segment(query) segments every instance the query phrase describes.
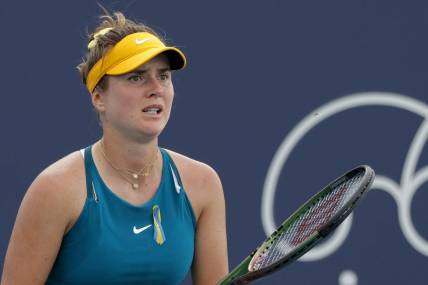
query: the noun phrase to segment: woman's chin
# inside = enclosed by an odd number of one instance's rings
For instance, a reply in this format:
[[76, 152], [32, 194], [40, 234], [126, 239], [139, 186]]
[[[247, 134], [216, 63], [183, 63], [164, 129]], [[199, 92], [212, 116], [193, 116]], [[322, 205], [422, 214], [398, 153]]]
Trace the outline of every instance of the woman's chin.
[[142, 137], [147, 138], [155, 138], [159, 136], [162, 132], [164, 128], [158, 127], [151, 127], [149, 128], [148, 127], [140, 129], [139, 133]]

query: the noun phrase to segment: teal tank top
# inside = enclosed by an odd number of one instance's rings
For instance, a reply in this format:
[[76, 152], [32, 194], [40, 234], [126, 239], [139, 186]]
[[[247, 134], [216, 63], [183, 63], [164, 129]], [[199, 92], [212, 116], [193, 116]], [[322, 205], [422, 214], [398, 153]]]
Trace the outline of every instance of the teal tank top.
[[189, 200], [183, 188], [178, 171], [172, 159], [164, 149], [160, 149], [163, 161], [162, 177], [159, 187], [153, 197], [143, 205], [135, 206], [122, 199], [111, 191], [102, 180], [92, 158], [91, 147], [87, 147], [84, 152], [87, 195], [83, 210], [72, 229], [64, 237], [57, 258], [47, 280], [46, 285], [89, 284], [93, 285], [102, 284], [120, 284], [137, 285], [145, 284], [156, 285], [179, 284], [187, 274], [193, 261], [196, 221], [194, 213]]

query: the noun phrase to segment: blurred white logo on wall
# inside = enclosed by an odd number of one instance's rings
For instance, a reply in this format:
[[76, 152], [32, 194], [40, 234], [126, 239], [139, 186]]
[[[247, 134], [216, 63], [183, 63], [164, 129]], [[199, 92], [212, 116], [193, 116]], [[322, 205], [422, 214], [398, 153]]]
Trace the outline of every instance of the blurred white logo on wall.
[[[324, 120], [336, 114], [356, 107], [373, 106], [387, 106], [406, 110], [422, 117], [422, 122], [414, 137], [406, 157], [401, 176], [401, 180], [397, 182], [392, 179], [377, 172], [376, 178], [371, 189], [382, 190], [390, 194], [397, 204], [399, 224], [406, 239], [415, 250], [428, 257], [428, 241], [421, 237], [413, 223], [411, 215], [411, 205], [414, 194], [428, 179], [428, 166], [416, 169], [418, 161], [428, 136], [428, 104], [410, 97], [397, 94], [380, 92], [368, 92], [355, 94], [336, 99], [321, 106], [308, 115], [294, 127], [284, 140], [274, 156], [267, 173], [262, 196], [261, 214], [263, 227], [266, 235], [270, 235], [277, 227], [274, 220], [274, 202], [276, 187], [281, 171], [293, 149], [306, 134]], [[326, 242], [316, 247], [298, 260], [304, 261], [314, 261], [327, 257], [339, 248], [346, 239], [352, 224], [352, 213], [348, 218], [332, 235]]]

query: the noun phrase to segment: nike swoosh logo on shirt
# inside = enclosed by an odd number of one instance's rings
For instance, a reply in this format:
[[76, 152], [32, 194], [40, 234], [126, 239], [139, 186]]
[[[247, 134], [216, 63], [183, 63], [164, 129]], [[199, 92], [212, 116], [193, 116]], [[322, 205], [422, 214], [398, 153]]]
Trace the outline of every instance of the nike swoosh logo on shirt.
[[135, 234], [139, 234], [152, 226], [151, 224], [148, 225], [141, 228], [137, 228], [135, 225], [133, 228], [133, 233]]

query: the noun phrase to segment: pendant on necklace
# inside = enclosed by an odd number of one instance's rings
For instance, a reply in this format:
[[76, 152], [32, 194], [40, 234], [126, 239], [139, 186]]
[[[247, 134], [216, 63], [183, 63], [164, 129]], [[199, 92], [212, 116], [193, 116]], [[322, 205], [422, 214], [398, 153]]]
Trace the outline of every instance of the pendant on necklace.
[[138, 179], [139, 175], [135, 173], [133, 175], [132, 173], [132, 177], [135, 179]]
[[137, 190], [139, 188], [139, 184], [135, 183], [133, 183], [132, 186], [133, 190]]

